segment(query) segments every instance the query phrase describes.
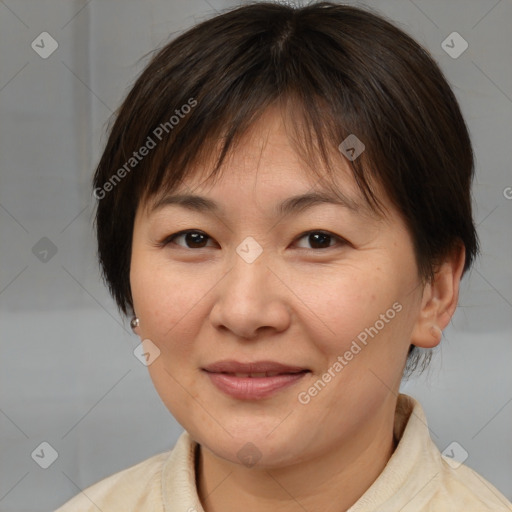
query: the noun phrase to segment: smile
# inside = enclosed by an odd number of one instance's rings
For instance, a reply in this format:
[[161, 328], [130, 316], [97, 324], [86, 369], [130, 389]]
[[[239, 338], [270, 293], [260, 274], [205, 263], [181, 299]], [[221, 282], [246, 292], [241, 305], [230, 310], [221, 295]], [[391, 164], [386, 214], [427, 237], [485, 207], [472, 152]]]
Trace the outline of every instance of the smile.
[[270, 361], [266, 361], [251, 363], [240, 363], [236, 361], [223, 361], [207, 366], [203, 370], [217, 389], [230, 397], [241, 400], [258, 400], [266, 398], [300, 381], [310, 370], [295, 366], [290, 366]]

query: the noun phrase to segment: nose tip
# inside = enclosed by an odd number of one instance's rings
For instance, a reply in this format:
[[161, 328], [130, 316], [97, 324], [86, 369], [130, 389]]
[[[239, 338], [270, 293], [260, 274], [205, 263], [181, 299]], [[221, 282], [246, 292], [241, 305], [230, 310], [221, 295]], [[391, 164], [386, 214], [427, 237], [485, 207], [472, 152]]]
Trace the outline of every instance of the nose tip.
[[[218, 287], [215, 303], [210, 314], [210, 320], [216, 328], [230, 331], [241, 339], [252, 340], [272, 331], [280, 332], [286, 329], [290, 323], [290, 314], [286, 294], [286, 289], [275, 276], [261, 256], [262, 251], [257, 251], [253, 241], [247, 240], [238, 246], [243, 249], [248, 248], [247, 252], [242, 252], [245, 256], [251, 255], [252, 262], [248, 263], [244, 257], [240, 256]], [[258, 256], [253, 256], [258, 252]]]

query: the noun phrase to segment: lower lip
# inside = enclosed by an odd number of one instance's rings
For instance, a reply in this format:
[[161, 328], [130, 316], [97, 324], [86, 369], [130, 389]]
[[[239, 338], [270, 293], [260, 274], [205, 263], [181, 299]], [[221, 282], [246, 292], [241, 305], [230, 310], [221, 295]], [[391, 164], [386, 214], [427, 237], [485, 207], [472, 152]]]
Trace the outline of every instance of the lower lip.
[[206, 372], [206, 373], [216, 387], [224, 393], [234, 398], [242, 400], [256, 400], [266, 398], [285, 388], [290, 386], [298, 382], [305, 376], [307, 372], [303, 372], [291, 374], [285, 374], [268, 377], [237, 377], [230, 374]]

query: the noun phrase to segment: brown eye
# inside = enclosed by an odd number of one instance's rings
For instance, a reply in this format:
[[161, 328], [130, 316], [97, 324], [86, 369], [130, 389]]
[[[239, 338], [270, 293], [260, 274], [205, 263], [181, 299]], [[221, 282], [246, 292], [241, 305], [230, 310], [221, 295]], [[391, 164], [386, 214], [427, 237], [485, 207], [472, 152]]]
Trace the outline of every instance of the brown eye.
[[[164, 240], [163, 245], [167, 245], [173, 243], [182, 247], [193, 249], [205, 248], [210, 237], [204, 233], [200, 231], [194, 230], [189, 230], [187, 231], [183, 231], [172, 235]], [[183, 239], [184, 243], [177, 243], [176, 240], [181, 240], [179, 239]]]
[[336, 245], [336, 242], [343, 244], [344, 240], [337, 236], [333, 234], [327, 232], [321, 231], [311, 231], [306, 233], [305, 233], [299, 237], [299, 240], [306, 239], [307, 244], [309, 244], [309, 247], [300, 247], [307, 249], [326, 249]]

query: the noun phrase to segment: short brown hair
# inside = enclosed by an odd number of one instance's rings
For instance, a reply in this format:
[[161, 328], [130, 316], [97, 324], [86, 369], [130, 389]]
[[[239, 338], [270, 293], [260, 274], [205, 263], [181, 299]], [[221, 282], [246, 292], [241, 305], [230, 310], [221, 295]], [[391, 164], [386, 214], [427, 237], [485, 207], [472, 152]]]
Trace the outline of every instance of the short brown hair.
[[278, 103], [297, 118], [297, 150], [312, 162], [320, 155], [329, 172], [336, 173], [335, 153], [342, 158], [337, 146], [352, 133], [365, 144], [365, 151], [350, 163], [356, 183], [374, 212], [381, 208], [371, 183], [379, 183], [403, 217], [412, 235], [419, 274], [425, 281], [433, 277], [436, 263], [457, 244], [463, 243], [466, 251], [465, 272], [478, 252], [478, 240], [472, 217], [471, 186], [474, 170], [473, 154], [469, 135], [455, 96], [438, 66], [425, 49], [383, 17], [364, 9], [327, 2], [314, 3], [301, 8], [264, 2], [235, 8], [192, 27], [158, 51], [150, 61], [118, 110], [94, 178], [94, 194], [98, 199], [96, 222], [99, 258], [106, 282], [121, 311], [128, 315], [133, 309], [129, 278], [132, 236], [135, 213], [141, 201], [178, 185], [195, 162], [205, 162], [216, 155], [212, 176], [217, 172], [229, 151], [236, 146], [245, 132], [267, 108]]

